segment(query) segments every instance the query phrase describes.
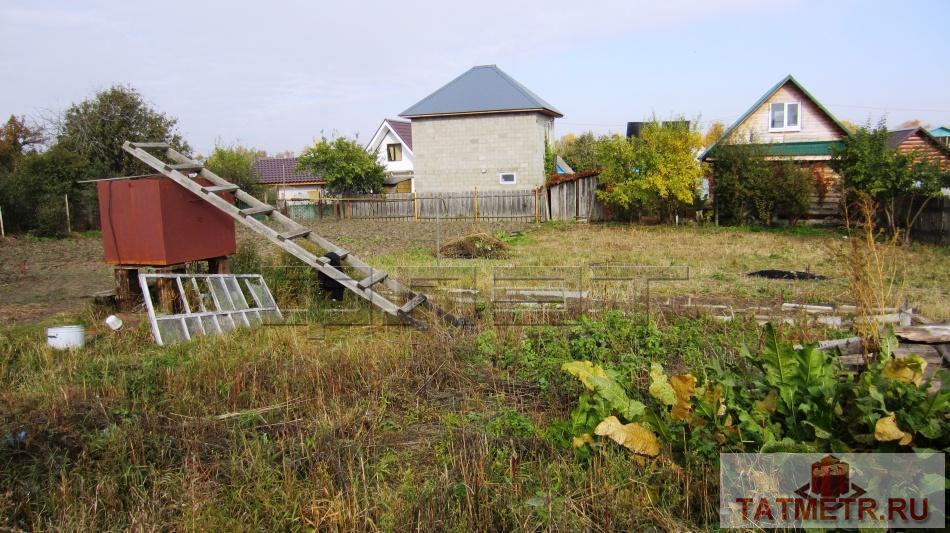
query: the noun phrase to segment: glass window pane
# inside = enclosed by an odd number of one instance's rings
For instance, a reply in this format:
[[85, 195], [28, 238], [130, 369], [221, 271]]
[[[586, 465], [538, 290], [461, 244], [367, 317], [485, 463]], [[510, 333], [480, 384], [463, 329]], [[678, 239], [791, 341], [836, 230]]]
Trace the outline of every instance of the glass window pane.
[[787, 119], [786, 123], [788, 127], [794, 127], [799, 125], [799, 106], [796, 102], [792, 104], [788, 104], [787, 109]]
[[770, 128], [780, 128], [784, 127], [784, 104], [780, 103], [772, 103], [771, 106]]

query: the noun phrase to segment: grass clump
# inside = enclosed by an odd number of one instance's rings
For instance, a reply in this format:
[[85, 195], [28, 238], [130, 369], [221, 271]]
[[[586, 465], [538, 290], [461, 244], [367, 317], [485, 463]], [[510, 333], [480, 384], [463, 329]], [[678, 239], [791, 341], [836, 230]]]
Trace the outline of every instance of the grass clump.
[[482, 258], [489, 259], [498, 259], [508, 257], [508, 245], [498, 237], [474, 227], [469, 233], [442, 244], [440, 251], [442, 256], [451, 258], [470, 259]]

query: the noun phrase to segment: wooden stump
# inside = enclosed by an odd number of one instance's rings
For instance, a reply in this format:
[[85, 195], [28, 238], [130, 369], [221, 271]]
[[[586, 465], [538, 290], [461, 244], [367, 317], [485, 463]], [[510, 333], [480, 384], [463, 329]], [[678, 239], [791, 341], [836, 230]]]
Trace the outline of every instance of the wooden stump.
[[208, 259], [208, 270], [209, 274], [231, 274], [229, 258], [226, 256]]
[[116, 306], [119, 311], [126, 312], [131, 311], [135, 306], [141, 291], [138, 282], [138, 269], [122, 267], [115, 267], [114, 272]]
[[[175, 278], [159, 278], [155, 280], [158, 299], [158, 307], [164, 311], [175, 314], [183, 312], [183, 306]], [[182, 274], [186, 272], [185, 265], [176, 265], [157, 269], [157, 273], [177, 273]]]

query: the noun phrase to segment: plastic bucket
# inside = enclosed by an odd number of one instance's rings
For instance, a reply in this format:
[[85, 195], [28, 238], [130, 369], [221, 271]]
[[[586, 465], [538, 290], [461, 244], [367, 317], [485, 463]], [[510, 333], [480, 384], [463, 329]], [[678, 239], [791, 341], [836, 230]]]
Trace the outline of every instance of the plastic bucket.
[[85, 343], [85, 330], [83, 326], [79, 325], [64, 326], [47, 328], [47, 343], [51, 348], [59, 350], [76, 349], [83, 347]]

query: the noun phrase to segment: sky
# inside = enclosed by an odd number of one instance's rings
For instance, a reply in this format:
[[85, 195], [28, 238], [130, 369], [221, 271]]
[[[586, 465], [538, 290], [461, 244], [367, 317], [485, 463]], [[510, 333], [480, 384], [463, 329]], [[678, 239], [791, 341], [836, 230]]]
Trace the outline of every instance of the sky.
[[950, 1], [665, 0], [576, 1], [490, 0], [460, 3], [448, 1], [229, 1], [153, 2], [0, 0], [0, 31], [5, 45], [0, 52], [0, 118], [13, 114], [37, 118], [52, 115], [114, 84], [132, 84], [158, 110], [178, 119], [181, 132], [198, 153], [206, 154], [216, 145], [241, 144], [271, 152], [300, 151], [322, 135], [346, 135], [368, 143], [383, 118], [395, 116], [475, 64], [495, 64], [564, 113], [555, 123], [555, 136], [592, 130], [596, 133], [623, 132], [627, 121], [685, 116], [706, 127], [715, 120], [730, 124], [782, 77], [791, 73], [839, 118], [864, 123], [885, 117], [892, 128], [912, 118], [933, 126], [950, 125], [950, 43], [945, 29], [950, 20]]

